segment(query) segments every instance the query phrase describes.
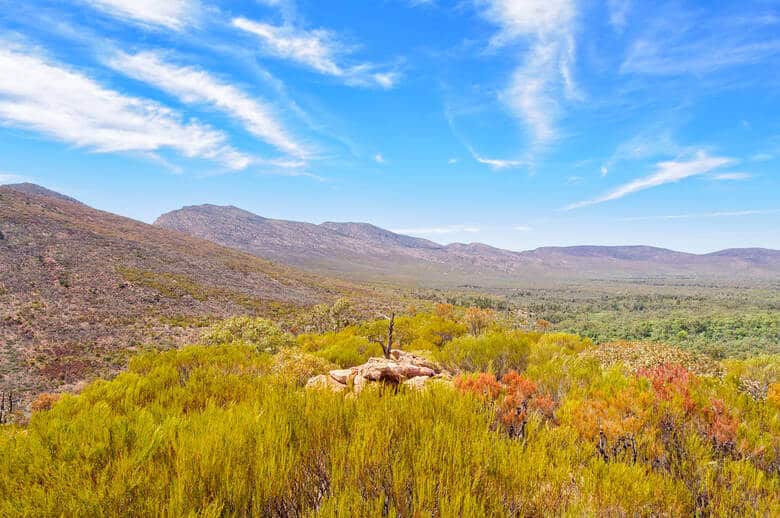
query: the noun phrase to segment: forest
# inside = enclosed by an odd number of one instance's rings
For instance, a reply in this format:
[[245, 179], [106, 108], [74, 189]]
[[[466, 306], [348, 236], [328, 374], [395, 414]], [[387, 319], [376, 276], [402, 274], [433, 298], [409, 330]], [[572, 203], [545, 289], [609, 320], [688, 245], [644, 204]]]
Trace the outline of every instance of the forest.
[[32, 415], [0, 428], [0, 515], [59, 516], [144, 515], [179, 516], [529, 516], [550, 515], [715, 516], [780, 515], [780, 355], [767, 355], [719, 360], [691, 350], [642, 342], [617, 341], [596, 346], [589, 338], [516, 323], [510, 312], [440, 303], [424, 309], [409, 308], [393, 316], [392, 347], [416, 354], [444, 373], [416, 388], [403, 383], [377, 382], [358, 392], [306, 387], [309, 378], [384, 356], [379, 343], [388, 333], [388, 318], [360, 319], [345, 300], [318, 308], [283, 327], [259, 317], [232, 317], [204, 327], [196, 344], [179, 349], [142, 351], [131, 359], [128, 370], [109, 380], [95, 380], [77, 394], [41, 394], [33, 404]]

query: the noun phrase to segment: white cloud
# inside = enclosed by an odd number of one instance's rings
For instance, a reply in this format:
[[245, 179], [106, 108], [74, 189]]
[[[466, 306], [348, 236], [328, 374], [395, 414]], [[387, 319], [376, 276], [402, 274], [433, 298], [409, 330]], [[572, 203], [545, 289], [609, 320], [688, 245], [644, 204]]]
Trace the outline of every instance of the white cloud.
[[734, 159], [723, 157], [712, 157], [703, 151], [699, 151], [692, 159], [683, 161], [664, 161], [656, 164], [656, 172], [646, 177], [641, 178], [620, 186], [604, 195], [591, 200], [586, 200], [569, 205], [563, 210], [570, 210], [582, 207], [601, 203], [618, 199], [636, 192], [670, 183], [674, 183], [690, 177], [704, 174], [716, 169], [733, 163]]
[[449, 226], [437, 227], [411, 228], [405, 229], [396, 229], [391, 231], [399, 234], [422, 235], [437, 235], [459, 233], [476, 233], [480, 232], [480, 228], [470, 225], [447, 225]]
[[561, 110], [558, 98], [561, 93], [571, 100], [582, 97], [574, 82], [571, 70], [575, 60], [575, 46], [573, 32], [576, 9], [574, 0], [477, 0], [478, 4], [486, 7], [485, 15], [500, 27], [501, 31], [492, 40], [493, 46], [503, 46], [521, 39], [529, 39], [531, 44], [523, 64], [515, 70], [509, 87], [502, 96], [512, 111], [526, 123], [536, 144], [545, 144], [557, 138], [556, 121]]
[[527, 165], [527, 162], [519, 160], [490, 158], [479, 155], [475, 150], [469, 147], [469, 150], [472, 156], [477, 162], [490, 166], [491, 169], [496, 170], [500, 170], [518, 167], [523, 165]]
[[277, 121], [270, 107], [261, 101], [249, 96], [234, 86], [221, 81], [203, 70], [173, 65], [165, 62], [156, 54], [148, 52], [132, 55], [120, 53], [109, 60], [109, 66], [127, 75], [151, 84], [178, 97], [185, 103], [208, 103], [238, 119], [249, 132], [285, 153], [302, 158], [308, 154], [305, 147], [290, 136], [281, 123]]
[[617, 221], [633, 221], [656, 220], [698, 219], [705, 218], [738, 217], [762, 215], [780, 214], [780, 209], [770, 209], [766, 210], [753, 210], [727, 211], [704, 213], [695, 213], [671, 215], [649, 216], [642, 216], [618, 218]]
[[135, 22], [147, 25], [154, 25], [161, 26], [176, 30], [181, 30], [194, 22], [200, 9], [200, 3], [196, 0], [82, 0], [95, 8], [115, 17], [120, 18], [127, 18]]
[[712, 72], [722, 68], [740, 65], [759, 63], [767, 59], [777, 56], [780, 51], [780, 40], [744, 43], [740, 42], [723, 43], [715, 37], [699, 42], [674, 45], [661, 43], [654, 39], [639, 40], [633, 44], [620, 68], [621, 72], [631, 72], [654, 75], [703, 74]]
[[101, 152], [153, 152], [166, 148], [173, 149], [185, 157], [214, 159], [233, 169], [242, 169], [250, 165], [251, 159], [228, 145], [224, 134], [200, 123], [183, 120], [177, 113], [157, 103], [141, 98], [126, 96], [106, 88], [80, 73], [46, 61], [33, 53], [5, 48], [0, 50], [0, 121], [6, 125], [35, 131], [62, 141]]
[[669, 131], [658, 125], [653, 125], [619, 144], [610, 158], [603, 165], [608, 171], [623, 162], [644, 159], [650, 159], [673, 156], [679, 156], [695, 152], [692, 148], [679, 145]]
[[729, 173], [724, 173], [716, 174], [709, 177], [714, 180], [725, 181], [738, 181], [751, 179], [752, 177], [751, 173], [739, 172], [733, 172]]
[[448, 159], [447, 163], [451, 165], [455, 164], [459, 161], [458, 160], [457, 158], [452, 158]]
[[378, 153], [374, 156], [374, 159], [377, 163], [382, 164], [386, 163], [384, 157], [379, 153]]
[[326, 75], [341, 78], [345, 83], [356, 86], [377, 86], [387, 89], [393, 88], [400, 78], [400, 74], [394, 71], [380, 71], [376, 65], [365, 63], [349, 66], [340, 62], [341, 56], [350, 50], [338, 41], [334, 33], [321, 29], [307, 31], [290, 25], [278, 26], [238, 17], [232, 20], [233, 26], [257, 37], [261, 43], [262, 49], [266, 54], [298, 63]]
[[601, 166], [600, 171], [601, 176], [606, 176], [608, 173], [608, 168], [605, 166]]
[[527, 232], [532, 230], [532, 227], [525, 225], [518, 225], [513, 227], [513, 230], [523, 232]]
[[706, 12], [687, 12], [680, 8], [663, 11], [656, 19], [649, 19], [643, 25], [644, 31], [629, 47], [620, 69], [622, 73], [636, 73], [650, 75], [694, 75], [699, 76], [730, 67], [776, 61], [780, 50], [780, 39], [775, 31], [762, 27], [766, 22], [755, 17], [726, 16], [718, 17]]

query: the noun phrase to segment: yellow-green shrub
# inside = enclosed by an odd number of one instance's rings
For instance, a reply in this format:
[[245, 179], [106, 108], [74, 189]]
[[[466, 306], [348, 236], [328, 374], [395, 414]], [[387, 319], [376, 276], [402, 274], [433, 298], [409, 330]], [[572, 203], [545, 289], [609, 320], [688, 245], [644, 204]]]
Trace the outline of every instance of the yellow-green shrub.
[[[424, 392], [370, 385], [356, 397], [299, 387], [308, 376], [331, 367], [318, 354], [351, 342], [367, 343], [354, 327], [341, 332], [299, 337], [298, 346], [271, 354], [230, 333], [229, 344], [189, 347], [174, 351], [143, 354], [132, 359], [128, 370], [110, 381], [93, 382], [78, 396], [66, 395], [32, 415], [28, 426], [0, 426], [0, 516], [382, 516], [596, 516], [780, 515], [780, 415], [770, 402], [748, 396], [733, 380], [702, 377], [671, 367], [636, 375], [618, 364], [606, 370], [592, 357], [577, 354], [589, 344], [570, 336], [495, 330], [477, 337], [458, 336], [434, 353], [455, 370], [526, 370], [513, 378], [518, 386], [531, 386], [554, 403], [549, 412], [529, 412], [522, 433], [511, 438], [497, 420], [497, 412], [512, 412], [511, 404], [524, 405], [523, 398], [504, 398], [500, 407], [470, 390], [462, 393], [445, 383], [432, 383]], [[712, 428], [735, 423], [739, 426], [727, 442], [713, 440]], [[636, 456], [621, 448], [621, 443], [635, 446]]]
[[294, 342], [292, 335], [286, 333], [270, 320], [262, 318], [245, 316], [238, 316], [229, 318], [214, 324], [205, 330], [201, 335], [201, 341], [206, 344], [215, 345], [221, 345], [235, 343], [240, 343], [252, 345], [260, 351], [273, 352], [283, 347], [293, 346]]

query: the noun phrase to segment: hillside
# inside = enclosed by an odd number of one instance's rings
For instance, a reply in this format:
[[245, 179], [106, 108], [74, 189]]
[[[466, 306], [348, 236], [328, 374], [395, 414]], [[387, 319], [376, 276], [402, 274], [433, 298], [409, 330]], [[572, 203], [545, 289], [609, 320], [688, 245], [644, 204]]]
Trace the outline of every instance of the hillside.
[[324, 223], [319, 225], [291, 221], [267, 219], [234, 207], [202, 205], [187, 207], [161, 215], [154, 224], [248, 252], [258, 256], [318, 271], [343, 273], [372, 279], [411, 280], [426, 285], [454, 286], [464, 284], [487, 287], [513, 283], [599, 279], [667, 278], [756, 279], [776, 279], [780, 273], [780, 252], [761, 249], [735, 249], [700, 255], [647, 246], [592, 246], [546, 247], [520, 252], [504, 250], [479, 243], [442, 245], [423, 239], [398, 234], [364, 223]]
[[0, 355], [0, 391], [13, 389], [19, 395], [76, 382], [95, 373], [104, 373], [123, 366], [128, 352], [153, 341], [161, 348], [191, 340], [198, 331], [192, 327], [213, 318], [242, 313], [280, 316], [298, 307], [331, 300], [346, 292], [359, 299], [361, 292], [356, 286], [340, 281], [336, 282], [273, 264], [240, 251], [91, 208], [36, 186], [0, 186], [0, 341], [4, 346]]

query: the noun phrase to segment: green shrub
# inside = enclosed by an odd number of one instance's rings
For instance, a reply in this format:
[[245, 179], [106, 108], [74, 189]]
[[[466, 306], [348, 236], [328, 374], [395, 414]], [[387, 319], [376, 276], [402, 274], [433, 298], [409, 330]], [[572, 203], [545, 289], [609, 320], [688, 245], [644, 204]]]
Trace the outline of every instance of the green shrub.
[[382, 350], [378, 344], [370, 342], [366, 337], [356, 335], [356, 328], [348, 328], [339, 332], [331, 332], [318, 335], [308, 334], [298, 336], [298, 344], [302, 349], [339, 366], [345, 368], [365, 363], [371, 357], [382, 356]]
[[491, 371], [499, 377], [511, 370], [521, 371], [525, 369], [531, 348], [538, 340], [540, 335], [533, 333], [511, 332], [497, 332], [493, 331], [479, 336], [462, 336], [451, 341], [434, 354], [435, 359], [451, 370], [458, 371]]
[[274, 352], [281, 348], [292, 346], [295, 342], [293, 336], [284, 332], [270, 320], [254, 317], [240, 316], [226, 319], [211, 326], [201, 334], [201, 340], [204, 344], [215, 345], [238, 343], [254, 346], [258, 351]]

